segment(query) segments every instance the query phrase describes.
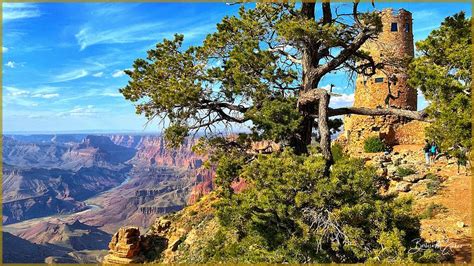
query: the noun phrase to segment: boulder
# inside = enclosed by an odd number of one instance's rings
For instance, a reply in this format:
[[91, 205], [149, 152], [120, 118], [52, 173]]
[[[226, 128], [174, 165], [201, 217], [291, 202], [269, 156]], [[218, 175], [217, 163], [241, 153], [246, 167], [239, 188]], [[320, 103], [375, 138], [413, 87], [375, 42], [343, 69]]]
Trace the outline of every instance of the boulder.
[[155, 222], [153, 226], [155, 233], [159, 234], [163, 234], [167, 232], [169, 229], [171, 225], [171, 221], [163, 218], [161, 217], [159, 217]]
[[393, 162], [394, 166], [399, 166], [402, 162], [402, 158], [395, 158]]
[[103, 264], [124, 264], [143, 263], [143, 258], [140, 254], [140, 232], [138, 227], [122, 227], [114, 234], [110, 243], [109, 244], [109, 254], [104, 257]]
[[412, 186], [412, 183], [404, 181], [400, 181], [402, 182], [397, 183], [395, 187], [395, 190], [399, 192], [408, 192]]
[[397, 171], [397, 167], [393, 165], [388, 165], [387, 168], [387, 173], [389, 177], [390, 175], [390, 177], [395, 175]]
[[415, 183], [425, 178], [426, 177], [425, 175], [413, 174], [411, 175], [409, 175], [402, 178], [402, 180], [408, 182]]

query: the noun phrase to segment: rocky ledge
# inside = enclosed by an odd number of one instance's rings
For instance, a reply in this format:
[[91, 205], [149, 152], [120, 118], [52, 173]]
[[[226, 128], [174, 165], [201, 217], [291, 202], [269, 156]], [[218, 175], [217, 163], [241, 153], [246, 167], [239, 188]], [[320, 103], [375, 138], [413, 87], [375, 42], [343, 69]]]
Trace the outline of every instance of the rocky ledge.
[[141, 241], [140, 232], [138, 227], [121, 227], [114, 235], [109, 245], [109, 254], [104, 257], [103, 264], [125, 264], [142, 263], [144, 260], [140, 253], [141, 249]]

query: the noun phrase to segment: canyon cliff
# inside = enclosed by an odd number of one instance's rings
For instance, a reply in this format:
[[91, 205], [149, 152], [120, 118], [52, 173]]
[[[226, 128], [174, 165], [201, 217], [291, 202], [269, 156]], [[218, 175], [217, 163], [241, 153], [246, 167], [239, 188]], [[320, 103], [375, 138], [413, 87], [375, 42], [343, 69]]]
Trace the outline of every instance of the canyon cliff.
[[[81, 239], [88, 239], [91, 243], [95, 239], [102, 243], [108, 243], [112, 234], [121, 226], [134, 224], [146, 229], [158, 216], [177, 211], [194, 202], [213, 189], [214, 170], [203, 168], [203, 158], [193, 153], [191, 149], [195, 141], [189, 140], [179, 149], [169, 149], [160, 135], [74, 135], [69, 135], [39, 135], [25, 136], [19, 135], [3, 136], [3, 155], [4, 159], [3, 176], [3, 223], [7, 231], [12, 234], [12, 241], [20, 240], [46, 252], [44, 258], [51, 262], [99, 261], [104, 252], [84, 252], [84, 243], [61, 232], [75, 232], [69, 227], [78, 225], [77, 219], [85, 226], [89, 226], [89, 233], [98, 230], [103, 233], [82, 235]], [[87, 250], [102, 250], [107, 248], [102, 245], [96, 246], [87, 246]], [[71, 254], [64, 256], [65, 247]]]

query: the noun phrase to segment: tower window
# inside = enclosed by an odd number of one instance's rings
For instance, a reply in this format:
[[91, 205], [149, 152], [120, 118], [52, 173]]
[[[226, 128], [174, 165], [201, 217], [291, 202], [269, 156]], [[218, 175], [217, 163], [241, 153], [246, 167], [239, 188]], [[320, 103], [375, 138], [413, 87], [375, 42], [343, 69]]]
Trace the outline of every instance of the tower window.
[[382, 83], [383, 82], [383, 78], [379, 77], [380, 78], [375, 78], [374, 82], [375, 80], [375, 83]]
[[394, 32], [398, 31], [398, 24], [396, 22], [392, 22], [394, 23], [391, 23], [391, 31]]
[[409, 24], [407, 22], [405, 25], [405, 32], [409, 32], [410, 31], [409, 27], [410, 28]]

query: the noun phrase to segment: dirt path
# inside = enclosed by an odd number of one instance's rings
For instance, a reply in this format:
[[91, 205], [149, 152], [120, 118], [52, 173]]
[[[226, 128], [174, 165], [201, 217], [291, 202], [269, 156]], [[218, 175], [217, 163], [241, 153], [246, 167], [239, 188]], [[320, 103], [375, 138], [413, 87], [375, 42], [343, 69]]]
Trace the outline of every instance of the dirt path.
[[470, 263], [472, 256], [472, 191], [471, 187], [472, 181], [471, 176], [466, 176], [463, 169], [462, 173], [457, 175], [457, 168], [455, 164], [448, 165], [446, 161], [437, 163], [430, 168], [430, 172], [436, 173], [445, 179], [439, 191], [433, 197], [418, 199], [415, 202], [415, 209], [421, 213], [431, 204], [437, 204], [443, 206], [442, 211], [430, 218], [423, 219], [421, 222], [421, 236], [428, 241], [432, 241], [437, 243], [442, 247], [446, 248], [452, 251], [454, 255], [453, 263]]

